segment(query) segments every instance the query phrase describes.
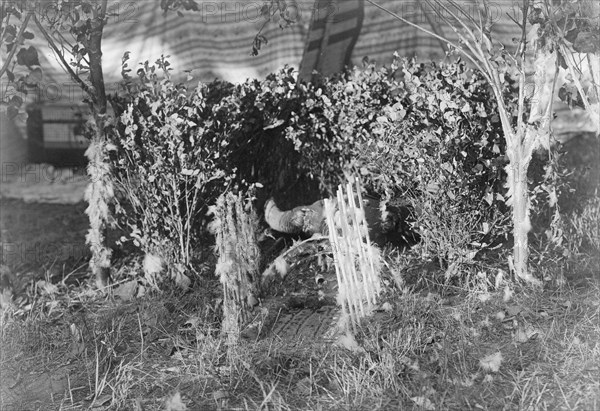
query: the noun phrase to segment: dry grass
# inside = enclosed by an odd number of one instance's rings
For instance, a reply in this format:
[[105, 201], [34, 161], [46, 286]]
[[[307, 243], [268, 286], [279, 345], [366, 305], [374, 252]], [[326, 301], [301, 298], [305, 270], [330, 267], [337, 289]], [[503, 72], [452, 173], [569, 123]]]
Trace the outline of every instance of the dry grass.
[[[121, 301], [111, 296], [96, 296], [84, 287], [75, 289], [62, 286], [53, 294], [38, 293], [28, 306], [3, 311], [1, 324], [3, 409], [86, 409], [95, 402], [99, 409], [176, 409], [173, 394], [178, 393], [188, 409], [366, 410], [407, 409], [532, 409], [594, 410], [600, 405], [600, 383], [598, 378], [600, 359], [600, 292], [597, 282], [576, 290], [566, 287], [537, 291], [522, 289], [507, 281], [496, 291], [484, 275], [465, 289], [438, 293], [397, 290], [386, 295], [392, 310], [377, 313], [362, 324], [357, 338], [361, 349], [353, 353], [337, 346], [273, 340], [243, 341], [230, 350], [219, 332], [218, 282], [206, 283], [187, 294], [148, 295], [140, 299]], [[483, 369], [481, 359], [500, 352], [502, 357], [497, 370]], [[507, 287], [513, 291], [511, 299], [505, 301]]]
[[[467, 275], [468, 285], [433, 284], [422, 277], [444, 281], [444, 272], [425, 266], [420, 274], [408, 269], [410, 261], [404, 253], [387, 259], [381, 303], [390, 303], [362, 323], [356, 336], [359, 350], [350, 351], [339, 346], [273, 339], [254, 341], [243, 340], [231, 348], [221, 334], [222, 293], [217, 277], [197, 282], [189, 292], [174, 291], [123, 300], [112, 294], [99, 295], [85, 283], [78, 285], [63, 279], [70, 273], [64, 269], [56, 276], [47, 270], [52, 260], [41, 261], [38, 273], [19, 264], [12, 267], [18, 281], [15, 304], [0, 313], [0, 410], [86, 410], [153, 410], [176, 409], [203, 410], [388, 410], [393, 409], [480, 410], [591, 410], [600, 409], [600, 261], [597, 255], [580, 252], [562, 265], [558, 259], [538, 268], [544, 277], [560, 278], [561, 271], [568, 282], [548, 283], [544, 290], [524, 289], [508, 280], [496, 285], [494, 268], [480, 268]], [[143, 277], [141, 260], [130, 254], [115, 277], [118, 282]], [[27, 241], [26, 233], [42, 242], [46, 238], [25, 227], [20, 241]], [[56, 230], [47, 229], [49, 242], [56, 242]], [[80, 221], [79, 208], [78, 213], [64, 218]], [[592, 279], [582, 278], [582, 273], [594, 274]]]

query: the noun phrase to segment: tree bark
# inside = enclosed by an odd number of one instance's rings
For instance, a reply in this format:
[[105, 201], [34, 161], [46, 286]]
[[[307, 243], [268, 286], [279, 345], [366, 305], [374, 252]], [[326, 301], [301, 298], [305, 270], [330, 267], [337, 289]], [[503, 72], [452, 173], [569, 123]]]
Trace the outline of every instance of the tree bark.
[[529, 203], [527, 181], [527, 172], [528, 164], [522, 161], [518, 152], [517, 155], [510, 164], [510, 169], [512, 183], [513, 229], [514, 244], [513, 247], [513, 261], [515, 273], [518, 277], [527, 281], [531, 280], [527, 265], [528, 259], [528, 233], [531, 229], [531, 225], [529, 215]]
[[90, 246], [92, 254], [90, 261], [90, 267], [96, 279], [96, 284], [98, 288], [106, 287], [110, 280], [110, 261], [111, 251], [107, 244], [107, 223], [110, 217], [109, 204], [113, 195], [113, 189], [108, 160], [108, 147], [105, 133], [107, 102], [102, 66], [102, 41], [103, 31], [106, 21], [107, 0], [103, 0], [96, 12], [93, 19], [92, 26], [86, 45], [89, 56], [90, 80], [92, 85], [91, 106], [94, 121], [95, 131], [86, 154], [88, 158], [88, 173], [90, 180], [85, 197], [89, 204], [86, 210], [90, 220], [90, 227], [86, 240]]
[[531, 274], [528, 265], [529, 250], [528, 245], [528, 234], [531, 229], [530, 212], [530, 203], [528, 187], [527, 172], [534, 148], [539, 143], [540, 131], [534, 126], [528, 125], [511, 136], [509, 140], [511, 144], [507, 147], [507, 154], [509, 158], [509, 164], [506, 168], [509, 203], [512, 207], [513, 235], [513, 250], [512, 263], [516, 276], [530, 284], [539, 285], [540, 281]]

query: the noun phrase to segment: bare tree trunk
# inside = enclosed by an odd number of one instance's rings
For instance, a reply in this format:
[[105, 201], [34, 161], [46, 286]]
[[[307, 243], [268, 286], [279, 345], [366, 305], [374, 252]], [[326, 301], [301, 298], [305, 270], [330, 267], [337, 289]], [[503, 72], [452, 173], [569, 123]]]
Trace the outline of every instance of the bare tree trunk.
[[514, 245], [513, 246], [513, 261], [515, 273], [518, 277], [529, 282], [536, 282], [528, 270], [528, 233], [531, 229], [531, 225], [529, 215], [529, 204], [527, 180], [527, 172], [529, 161], [524, 159], [520, 147], [516, 147], [512, 154], [508, 172], [509, 176], [509, 186], [512, 190], [513, 228]]

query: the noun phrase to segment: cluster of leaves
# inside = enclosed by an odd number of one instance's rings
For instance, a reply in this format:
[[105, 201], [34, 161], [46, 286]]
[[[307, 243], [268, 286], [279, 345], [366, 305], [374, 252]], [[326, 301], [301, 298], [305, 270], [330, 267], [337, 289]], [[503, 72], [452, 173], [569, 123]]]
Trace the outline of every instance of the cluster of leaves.
[[[553, 1], [551, 9], [545, 1], [533, 6], [529, 15], [529, 22], [533, 25], [537, 25], [538, 36], [544, 48], [557, 51], [560, 66], [564, 69], [570, 69], [567, 61], [570, 57], [562, 54], [566, 50], [578, 53], [598, 54], [600, 50], [600, 24], [598, 17], [599, 7], [591, 2], [581, 0], [569, 1]], [[585, 107], [583, 101], [584, 97], [580, 95], [572, 78], [560, 86], [559, 97], [571, 106]], [[595, 93], [594, 87], [590, 87], [587, 91], [592, 101], [597, 101], [599, 97]], [[555, 46], [564, 45], [565, 49]]]
[[[595, 15], [593, 5], [588, 2], [579, 0], [571, 1], [561, 1], [554, 1], [551, 14], [544, 3], [540, 3], [533, 6], [529, 15], [529, 22], [533, 25], [538, 25], [538, 35], [548, 43], [566, 41], [572, 44], [574, 50], [579, 53], [597, 53], [600, 49], [599, 41], [600, 39], [600, 26], [597, 20], [592, 17]], [[562, 68], [567, 68], [565, 64]]]
[[310, 174], [315, 165], [302, 159], [302, 155], [286, 137], [284, 130], [291, 114], [301, 106], [307, 92], [307, 86], [295, 92], [295, 83], [291, 69], [285, 69], [261, 82], [254, 80], [237, 86], [217, 81], [207, 84], [201, 84], [193, 90], [171, 82], [169, 62], [163, 57], [151, 66], [147, 61], [137, 72], [137, 79], [130, 78], [126, 55], [122, 64], [126, 98], [112, 98], [118, 113], [117, 124], [109, 138], [115, 149], [110, 152], [115, 181], [122, 195], [116, 208], [117, 218], [123, 227], [128, 227], [136, 244], [147, 252], [155, 253], [174, 263], [186, 265], [190, 262], [190, 252], [202, 236], [202, 217], [221, 194], [229, 190], [246, 190], [255, 182], [260, 182], [270, 190], [292, 191], [302, 175]]
[[232, 174], [222, 168], [220, 158], [222, 135], [227, 131], [227, 125], [213, 117], [207, 102], [208, 87], [200, 87], [189, 95], [187, 88], [171, 83], [169, 62], [163, 57], [152, 66], [147, 62], [137, 71], [138, 81], [131, 79], [127, 66], [128, 54], [123, 61], [124, 85], [131, 100], [118, 101], [115, 97], [114, 106], [122, 110], [114, 130], [108, 134], [115, 149], [111, 151], [111, 159], [115, 181], [120, 194], [116, 209], [117, 218], [123, 226], [128, 226], [135, 243], [145, 251], [159, 256], [174, 264], [180, 272], [190, 263], [193, 245], [199, 240], [199, 232], [193, 228], [201, 212], [207, 209], [207, 199], [215, 199], [217, 194], [224, 189]]
[[414, 227], [422, 239], [421, 250], [425, 257], [437, 257], [444, 265], [471, 261], [478, 251], [492, 248], [505, 238], [510, 228], [504, 188], [505, 145], [496, 105], [486, 81], [478, 73], [468, 69], [462, 62], [438, 65], [432, 63], [426, 64], [396, 57], [389, 70], [369, 64], [332, 80], [323, 80], [290, 119], [287, 136], [302, 155], [302, 160], [320, 183], [323, 191], [330, 193], [346, 172], [358, 174], [369, 191], [394, 207], [408, 207], [413, 210]]
[[[25, 96], [43, 81], [43, 73], [40, 64], [38, 52], [34, 45], [28, 44], [35, 37], [34, 30], [43, 35], [49, 46], [56, 54], [62, 65], [71, 77], [78, 83], [95, 104], [98, 97], [94, 89], [90, 85], [94, 80], [90, 78], [88, 82], [86, 76], [91, 72], [90, 50], [98, 55], [102, 27], [105, 23], [105, 17], [110, 16], [113, 12], [103, 9], [106, 5], [94, 0], [67, 0], [51, 3], [39, 1], [7, 0], [0, 5], [0, 43], [3, 63], [0, 69], [0, 77], [8, 79], [3, 91], [2, 105], [10, 117], [14, 117], [23, 107]], [[70, 39], [64, 38], [68, 32]]]
[[25, 42], [34, 38], [34, 34], [26, 29], [31, 16], [24, 1], [3, 1], [0, 5], [0, 40], [2, 63], [0, 70], [0, 79], [6, 75], [7, 82], [3, 86], [1, 104], [2, 111], [6, 111], [7, 115], [12, 118], [18, 114], [24, 103], [24, 96], [29, 88], [34, 87], [41, 81], [42, 73], [37, 50], [32, 46], [25, 46]]
[[[253, 79], [237, 86], [221, 82], [201, 84], [194, 90], [173, 84], [168, 77], [168, 62], [163, 59], [157, 62], [158, 69], [146, 63], [138, 72], [139, 81], [128, 81], [129, 97], [113, 137], [115, 176], [126, 189], [134, 213], [121, 213], [146, 249], [164, 248], [166, 243], [181, 244], [181, 232], [189, 236], [192, 243], [200, 238], [198, 219], [221, 193], [230, 189], [244, 189], [256, 182], [264, 186], [263, 192], [299, 192], [298, 181], [319, 186], [321, 194], [331, 194], [347, 173], [358, 173], [370, 192], [383, 198], [391, 205], [408, 205], [414, 209], [420, 234], [432, 240], [430, 252], [440, 256], [446, 244], [434, 244], [434, 238], [441, 238], [439, 230], [460, 237], [465, 250], [485, 248], [491, 244], [491, 237], [505, 234], [508, 227], [504, 218], [502, 137], [493, 99], [483, 79], [460, 62], [442, 65], [422, 64], [397, 58], [390, 70], [369, 65], [330, 79], [321, 79], [309, 84], [298, 83], [292, 69], [286, 68], [260, 81]], [[159, 70], [167, 73], [161, 80]]]
[[478, 251], [489, 249], [506, 236], [509, 229], [504, 193], [504, 141], [495, 103], [488, 85], [481, 75], [468, 69], [461, 61], [450, 64], [423, 64], [396, 58], [391, 67], [394, 80], [384, 79], [381, 73], [373, 70], [355, 73], [354, 84], [371, 83], [376, 82], [381, 95], [367, 97], [375, 100], [374, 111], [367, 113], [356, 112], [357, 117], [375, 120], [369, 125], [368, 138], [362, 138], [352, 159], [371, 189], [393, 205], [410, 207], [413, 211], [415, 228], [420, 235], [422, 256], [436, 258], [449, 268], [472, 260]]

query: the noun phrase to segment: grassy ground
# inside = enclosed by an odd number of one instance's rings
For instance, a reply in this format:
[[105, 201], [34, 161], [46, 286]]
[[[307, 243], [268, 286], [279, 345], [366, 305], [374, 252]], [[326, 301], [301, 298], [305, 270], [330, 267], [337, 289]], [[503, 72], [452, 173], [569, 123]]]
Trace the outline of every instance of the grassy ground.
[[95, 402], [99, 409], [163, 409], [176, 392], [188, 409], [454, 409], [533, 409], [596, 410], [600, 404], [600, 338], [598, 289], [596, 285], [581, 289], [564, 288], [542, 291], [515, 290], [515, 296], [505, 303], [503, 293], [485, 292], [460, 293], [448, 299], [436, 294], [395, 294], [392, 311], [379, 313], [364, 325], [357, 338], [359, 349], [353, 352], [341, 347], [276, 341], [244, 342], [229, 349], [217, 332], [218, 318], [214, 297], [198, 291], [185, 295], [150, 296], [130, 302], [101, 298], [81, 290], [69, 292], [60, 286], [56, 293], [37, 298], [36, 306], [11, 314], [5, 313], [2, 322], [2, 392], [5, 409], [85, 409]]
[[61, 204], [26, 203], [21, 200], [1, 198], [0, 203], [0, 221], [2, 248], [2, 260], [10, 268], [12, 273], [19, 273], [19, 280], [13, 285], [19, 287], [15, 292], [19, 293], [23, 291], [22, 287], [30, 280], [39, 279], [47, 276], [55, 280], [62, 280], [65, 276], [85, 275], [86, 268], [89, 257], [89, 249], [85, 245], [85, 235], [87, 231], [88, 218], [84, 213], [86, 205], [82, 203], [73, 205]]
[[[13, 272], [27, 274], [13, 279], [18, 285], [14, 306], [3, 309], [0, 323], [1, 410], [73, 410], [77, 409], [170, 410], [282, 409], [347, 410], [437, 409], [542, 410], [547, 409], [600, 410], [600, 320], [599, 279], [576, 276], [578, 282], [558, 284], [550, 281], [543, 290], [524, 289], [506, 279], [496, 285], [496, 273], [474, 276], [467, 287], [394, 285], [393, 276], [386, 277], [389, 291], [384, 298], [390, 305], [365, 322], [356, 336], [356, 344], [314, 344], [309, 341], [282, 341], [275, 339], [242, 342], [232, 347], [219, 335], [220, 297], [216, 280], [204, 279], [186, 293], [172, 291], [135, 298], [125, 295], [98, 295], [86, 282], [78, 283], [63, 279], [79, 262], [77, 256], [62, 255], [60, 260], [50, 253], [35, 261], [23, 260], [10, 267]], [[10, 200], [11, 217], [26, 214], [28, 218], [4, 219], [4, 235], [21, 242], [32, 240], [54, 245], [60, 238], [83, 242], [86, 223], [81, 206], [33, 206]], [[132, 256], [123, 262], [118, 279], [128, 281], [140, 272], [140, 263]], [[28, 226], [37, 212], [44, 225]], [[63, 267], [49, 278], [49, 266]]]

